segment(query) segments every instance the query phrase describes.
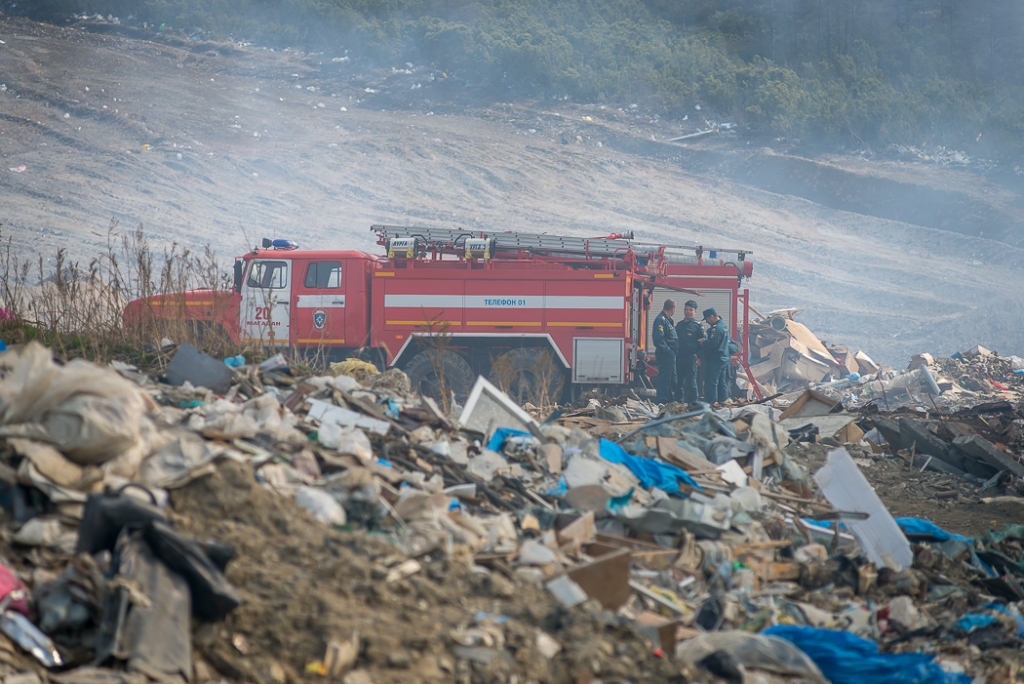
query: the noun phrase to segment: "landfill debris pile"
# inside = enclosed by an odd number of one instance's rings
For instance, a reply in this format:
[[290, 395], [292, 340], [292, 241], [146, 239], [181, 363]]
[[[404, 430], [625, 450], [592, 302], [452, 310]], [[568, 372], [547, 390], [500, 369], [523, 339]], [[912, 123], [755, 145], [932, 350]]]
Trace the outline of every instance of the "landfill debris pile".
[[[750, 368], [755, 381], [769, 394], [792, 391], [823, 382], [827, 378], [840, 380], [855, 374], [855, 379], [877, 373], [882, 369], [863, 351], [852, 352], [844, 346], [828, 347], [805, 326], [793, 318], [800, 310], [780, 310], [767, 314], [757, 321], [751, 322], [749, 329]], [[746, 378], [740, 377], [741, 387], [746, 387]]]
[[[750, 373], [764, 396], [781, 397], [783, 402], [790, 402], [806, 388], [841, 400], [847, 408], [876, 403], [886, 411], [928, 403], [934, 408], [957, 409], [996, 400], [1018, 401], [1024, 386], [1024, 358], [1015, 356], [1003, 357], [981, 346], [946, 357], [936, 357], [929, 353], [915, 354], [904, 371], [876, 363], [866, 352], [823, 342], [805, 326], [793, 319], [801, 310], [786, 309], [768, 313], [749, 325]], [[750, 380], [740, 372], [736, 381], [750, 400], [757, 398]]]
[[[233, 357], [222, 362], [181, 344], [159, 380], [121, 362], [104, 367], [78, 360], [59, 366], [46, 348], [33, 344], [0, 353], [0, 504], [3, 508], [0, 587], [0, 677], [23, 684], [144, 684], [150, 681], [349, 682], [717, 682], [929, 682], [1014, 681], [1024, 629], [1024, 526], [1008, 525], [968, 538], [920, 517], [894, 518], [865, 476], [873, 459], [910, 473], [920, 473], [925, 438], [903, 446], [904, 428], [925, 431], [952, 451], [961, 436], [1017, 450], [1020, 416], [1012, 404], [977, 406], [960, 414], [884, 414], [808, 390], [792, 401], [724, 407], [657, 406], [633, 397], [597, 398], [547, 414], [518, 404], [481, 377], [457, 417], [411, 389], [401, 370], [379, 372], [354, 359], [331, 366], [330, 375], [305, 375], [279, 355], [257, 365]], [[992, 493], [1001, 495], [1016, 482], [1004, 476]]]

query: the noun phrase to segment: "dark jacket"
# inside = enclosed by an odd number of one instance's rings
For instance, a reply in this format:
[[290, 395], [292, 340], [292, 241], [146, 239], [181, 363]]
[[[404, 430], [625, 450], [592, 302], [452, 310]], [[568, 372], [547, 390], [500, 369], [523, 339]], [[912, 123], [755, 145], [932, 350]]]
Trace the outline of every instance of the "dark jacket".
[[674, 353], [678, 351], [678, 339], [672, 318], [667, 315], [662, 311], [657, 316], [654, 321], [652, 337], [656, 350], [668, 349]]
[[729, 343], [730, 339], [728, 327], [723, 320], [720, 320], [710, 327], [707, 332], [707, 340], [702, 346], [703, 357], [706, 363], [710, 365], [720, 366], [728, 363], [730, 359]]
[[675, 328], [679, 343], [679, 354], [694, 354], [699, 353], [701, 346], [699, 340], [704, 338], [705, 334], [703, 328], [697, 319], [684, 320], [677, 323]]

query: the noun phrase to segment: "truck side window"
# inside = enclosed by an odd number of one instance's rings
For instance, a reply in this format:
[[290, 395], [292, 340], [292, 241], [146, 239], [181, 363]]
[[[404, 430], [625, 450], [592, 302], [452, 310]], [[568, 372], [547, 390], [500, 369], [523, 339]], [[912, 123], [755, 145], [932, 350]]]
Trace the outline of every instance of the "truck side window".
[[287, 274], [287, 263], [282, 261], [260, 261], [253, 263], [249, 273], [248, 286], [253, 288], [266, 289], [285, 289], [288, 283]]
[[304, 284], [307, 289], [337, 289], [341, 287], [341, 281], [342, 267], [340, 262], [335, 261], [331, 262], [315, 262], [308, 265]]

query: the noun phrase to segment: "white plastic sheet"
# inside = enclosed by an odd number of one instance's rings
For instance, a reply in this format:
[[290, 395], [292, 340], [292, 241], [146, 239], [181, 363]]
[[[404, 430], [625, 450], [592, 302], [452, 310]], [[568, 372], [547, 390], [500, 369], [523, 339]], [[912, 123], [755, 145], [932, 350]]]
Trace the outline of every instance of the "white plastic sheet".
[[913, 554], [908, 540], [863, 474], [845, 449], [840, 448], [829, 453], [827, 463], [814, 474], [814, 479], [831, 505], [837, 510], [868, 513], [867, 520], [848, 520], [844, 522], [861, 547], [878, 567], [890, 567], [898, 572], [911, 566], [913, 560]]
[[340, 427], [359, 427], [383, 436], [387, 434], [391, 425], [385, 421], [373, 418], [320, 400], [311, 399], [307, 401], [310, 405], [308, 417], [318, 420], [322, 423], [332, 423]]

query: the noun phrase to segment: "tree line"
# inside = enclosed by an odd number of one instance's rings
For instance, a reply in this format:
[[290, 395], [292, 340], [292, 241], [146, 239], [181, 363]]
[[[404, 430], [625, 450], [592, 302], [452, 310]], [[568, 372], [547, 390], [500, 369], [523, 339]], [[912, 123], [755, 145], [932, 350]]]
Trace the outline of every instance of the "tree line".
[[248, 40], [265, 45], [330, 51], [345, 50], [368, 65], [390, 65], [407, 61], [430, 64], [499, 97], [555, 97], [617, 105], [636, 103], [669, 116], [691, 113], [698, 104], [706, 117], [735, 122], [751, 136], [784, 137], [827, 148], [862, 148], [878, 152], [893, 144], [946, 146], [984, 157], [1017, 158], [1024, 142], [1024, 4], [1012, 0], [498, 0], [36, 0], [25, 8], [35, 17], [58, 22], [77, 12], [111, 14], [161, 28]]

